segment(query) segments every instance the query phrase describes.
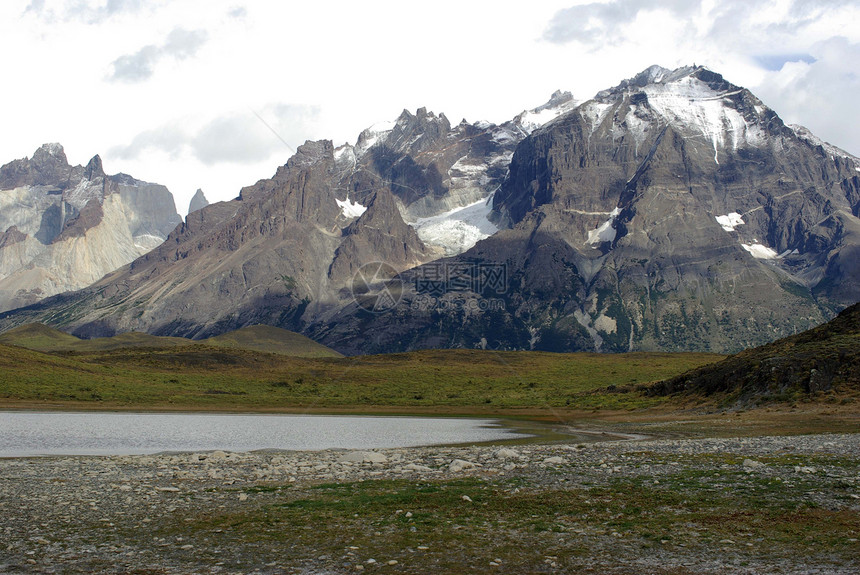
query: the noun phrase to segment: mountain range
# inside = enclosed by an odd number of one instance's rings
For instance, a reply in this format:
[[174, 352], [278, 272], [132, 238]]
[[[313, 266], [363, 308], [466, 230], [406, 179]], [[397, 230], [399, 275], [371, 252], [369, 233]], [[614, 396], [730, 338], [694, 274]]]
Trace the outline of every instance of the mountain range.
[[450, 121], [423, 108], [361, 132], [355, 144], [335, 147], [331, 141], [307, 142], [270, 178], [242, 189], [239, 198], [194, 210], [158, 247], [82, 290], [63, 294], [0, 316], [0, 328], [40, 321], [87, 338], [137, 330], [159, 335], [204, 338], [258, 323], [298, 331], [347, 355], [440, 347], [531, 349], [557, 351], [702, 350], [731, 352], [798, 332], [822, 322], [860, 298], [860, 160], [815, 138], [807, 129], [787, 125], [751, 92], [700, 66], [669, 70], [654, 66], [583, 103], [560, 91], [547, 103], [500, 125]]
[[100, 156], [96, 155], [84, 166], [70, 166], [60, 144], [46, 144], [35, 151], [32, 157], [14, 161], [0, 167], [0, 311], [28, 305], [54, 294], [83, 288], [158, 246], [182, 220], [176, 211], [172, 194], [163, 186], [140, 181], [124, 174], [105, 175]]

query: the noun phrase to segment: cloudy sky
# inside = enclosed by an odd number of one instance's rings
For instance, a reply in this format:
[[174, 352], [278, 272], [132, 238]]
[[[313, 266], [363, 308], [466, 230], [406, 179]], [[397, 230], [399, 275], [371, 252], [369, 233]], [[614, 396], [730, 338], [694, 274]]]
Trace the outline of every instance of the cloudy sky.
[[199, 186], [212, 201], [234, 198], [242, 187], [272, 174], [304, 140], [323, 139], [354, 143], [361, 129], [423, 106], [451, 119], [502, 121], [545, 102], [555, 89], [569, 90], [584, 100], [655, 63], [669, 68], [699, 63], [752, 90], [789, 123], [801, 123], [826, 140], [860, 156], [860, 0], [537, 0], [527, 3], [477, 0], [272, 2], [261, 0], [4, 0], [0, 6], [0, 55], [3, 75], [0, 150], [0, 163], [29, 155], [44, 142], [62, 142], [71, 163], [85, 163], [98, 152], [108, 173], [122, 172], [168, 186], [177, 198], [177, 209], [184, 214], [191, 196]]

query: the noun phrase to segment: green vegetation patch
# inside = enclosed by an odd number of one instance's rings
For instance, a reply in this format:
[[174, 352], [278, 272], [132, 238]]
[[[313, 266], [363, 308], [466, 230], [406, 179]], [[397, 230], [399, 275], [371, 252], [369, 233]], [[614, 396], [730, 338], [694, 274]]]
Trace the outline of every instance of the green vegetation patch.
[[47, 354], [12, 347], [1, 361], [4, 369], [0, 373], [0, 400], [53, 402], [76, 401], [108, 406], [231, 409], [358, 407], [444, 408], [461, 407], [488, 409], [529, 408], [612, 408], [633, 409], [660, 404], [662, 398], [645, 396], [641, 391], [647, 383], [669, 377], [720, 358], [710, 354], [637, 353], [612, 355], [462, 350], [433, 350], [402, 354], [345, 358], [303, 358], [199, 344], [172, 348], [127, 348], [114, 350]]

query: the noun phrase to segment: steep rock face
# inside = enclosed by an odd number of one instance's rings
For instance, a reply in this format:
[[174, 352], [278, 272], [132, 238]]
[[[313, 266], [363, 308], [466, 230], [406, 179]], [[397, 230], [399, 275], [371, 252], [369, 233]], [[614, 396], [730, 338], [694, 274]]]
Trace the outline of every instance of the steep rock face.
[[105, 174], [100, 156], [96, 156], [85, 166], [69, 166], [62, 145], [46, 144], [37, 150], [32, 157], [14, 161], [0, 168], [0, 231], [0, 311], [31, 304], [53, 294], [85, 287], [150, 250], [164, 240], [180, 221], [170, 192], [163, 186], [142, 182], [123, 174], [109, 176]]
[[209, 203], [202, 190], [198, 189], [190, 201], [188, 211], [189, 214], [192, 213], [209, 205]]
[[[494, 218], [508, 227], [456, 258], [417, 268], [405, 275], [401, 304], [393, 313], [366, 316], [349, 309], [312, 333], [315, 338], [336, 343], [347, 353], [443, 346], [619, 351], [655, 349], [733, 351], [817, 325], [842, 307], [860, 299], [857, 203], [859, 161], [787, 126], [752, 94], [704, 68], [684, 68], [673, 71], [653, 67], [534, 131], [517, 148], [510, 165], [510, 174], [494, 197]], [[504, 269], [507, 283], [501, 294], [464, 287], [480, 267]], [[441, 294], [421, 293], [421, 278], [439, 275], [440, 265], [448, 276]], [[361, 332], [363, 344], [348, 334]]]
[[[387, 189], [382, 189], [377, 192], [364, 213], [344, 230], [344, 241], [338, 246], [329, 270], [329, 276], [334, 286], [342, 286], [350, 282], [356, 273], [362, 266], [375, 261], [383, 261], [396, 269], [405, 270], [425, 262], [428, 252], [415, 231], [403, 221], [399, 214], [394, 198]], [[377, 260], [382, 254], [386, 256], [384, 260]]]

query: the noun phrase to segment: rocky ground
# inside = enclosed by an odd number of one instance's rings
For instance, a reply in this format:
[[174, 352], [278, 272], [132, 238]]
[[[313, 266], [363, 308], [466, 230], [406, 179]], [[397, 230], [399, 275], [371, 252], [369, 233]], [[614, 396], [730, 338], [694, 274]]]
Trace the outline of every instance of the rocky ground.
[[732, 439], [675, 439], [548, 445], [435, 447], [359, 452], [350, 451], [162, 454], [149, 456], [21, 458], [0, 460], [0, 573], [464, 573], [860, 573], [860, 434]]

